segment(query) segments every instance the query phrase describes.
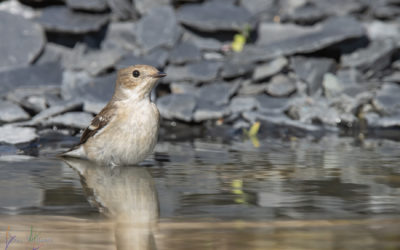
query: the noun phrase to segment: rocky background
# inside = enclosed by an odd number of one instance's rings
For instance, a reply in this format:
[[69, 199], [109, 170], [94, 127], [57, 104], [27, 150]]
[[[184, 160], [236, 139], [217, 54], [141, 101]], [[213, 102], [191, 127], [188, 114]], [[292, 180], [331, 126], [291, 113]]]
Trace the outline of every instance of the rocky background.
[[373, 131], [399, 132], [400, 123], [400, 0], [209, 0], [205, 1], [187, 0], [10, 0], [0, 2], [0, 96], [0, 137], [2, 152], [15, 149], [9, 144], [36, 145], [58, 141], [70, 145], [77, 140], [80, 130], [86, 127], [94, 115], [102, 108], [112, 95], [117, 69], [134, 64], [151, 64], [169, 74], [158, 86], [153, 95], [163, 117], [162, 138], [172, 138], [188, 135], [212, 135], [234, 137], [256, 122], [261, 122], [260, 133], [279, 136], [333, 133], [354, 133], [361, 135]]

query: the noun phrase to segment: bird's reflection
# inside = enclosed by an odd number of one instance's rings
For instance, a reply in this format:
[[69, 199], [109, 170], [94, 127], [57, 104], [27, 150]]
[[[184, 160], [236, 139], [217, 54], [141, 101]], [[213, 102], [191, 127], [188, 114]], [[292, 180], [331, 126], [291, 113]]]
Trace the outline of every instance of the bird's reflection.
[[152, 178], [147, 169], [142, 167], [123, 167], [117, 166], [113, 167], [100, 165], [96, 163], [75, 158], [62, 158], [67, 164], [79, 173], [89, 203], [99, 208], [100, 212], [104, 214], [115, 222], [115, 236], [117, 249], [156, 249], [153, 233], [153, 230], [156, 225], [159, 214], [159, 209], [156, 189]]

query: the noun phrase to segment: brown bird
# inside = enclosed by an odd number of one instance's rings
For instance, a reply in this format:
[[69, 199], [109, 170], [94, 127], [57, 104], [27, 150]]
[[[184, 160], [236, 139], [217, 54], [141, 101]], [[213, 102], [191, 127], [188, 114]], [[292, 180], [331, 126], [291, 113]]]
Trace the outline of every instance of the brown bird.
[[90, 126], [85, 129], [78, 145], [62, 155], [65, 156], [84, 158], [100, 163], [114, 165], [127, 165], [136, 164], [145, 159], [153, 150], [157, 141], [159, 125], [159, 112], [156, 106], [150, 99], [150, 94], [158, 79], [167, 75], [151, 66], [145, 65], [135, 65], [119, 70], [115, 87], [114, 93], [110, 101], [92, 121]]

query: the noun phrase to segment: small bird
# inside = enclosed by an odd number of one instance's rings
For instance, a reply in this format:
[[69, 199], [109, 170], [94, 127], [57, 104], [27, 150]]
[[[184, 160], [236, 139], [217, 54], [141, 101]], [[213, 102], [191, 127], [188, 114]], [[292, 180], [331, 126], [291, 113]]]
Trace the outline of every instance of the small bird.
[[146, 158], [148, 154], [152, 152], [157, 141], [159, 125], [159, 112], [155, 104], [150, 100], [150, 94], [158, 79], [166, 76], [166, 74], [149, 65], [134, 65], [118, 71], [114, 93], [110, 101], [92, 121], [89, 127], [85, 129], [81, 137], [79, 144], [60, 156], [83, 158], [100, 163], [110, 165], [130, 165], [139, 163]]

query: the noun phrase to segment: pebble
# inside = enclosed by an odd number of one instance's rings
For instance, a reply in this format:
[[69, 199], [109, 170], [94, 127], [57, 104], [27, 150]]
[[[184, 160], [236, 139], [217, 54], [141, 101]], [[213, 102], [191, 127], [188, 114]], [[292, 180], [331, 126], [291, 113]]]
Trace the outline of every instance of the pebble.
[[279, 57], [275, 59], [266, 63], [259, 65], [255, 68], [252, 78], [255, 81], [260, 81], [268, 78], [281, 72], [288, 64], [288, 60], [284, 57]]
[[273, 77], [270, 82], [267, 86], [266, 88], [266, 92], [271, 96], [278, 97], [287, 97], [293, 94], [296, 90], [296, 85], [293, 79], [287, 77], [283, 75], [278, 75], [274, 77]]

